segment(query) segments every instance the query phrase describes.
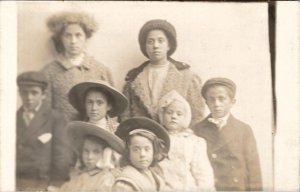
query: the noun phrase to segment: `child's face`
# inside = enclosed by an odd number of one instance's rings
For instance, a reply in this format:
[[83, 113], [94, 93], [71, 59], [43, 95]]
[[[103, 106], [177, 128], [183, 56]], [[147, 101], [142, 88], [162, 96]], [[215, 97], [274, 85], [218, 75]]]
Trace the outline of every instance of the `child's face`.
[[146, 41], [146, 51], [148, 56], [150, 60], [154, 62], [163, 60], [164, 59], [167, 57], [167, 54], [170, 49], [168, 40], [165, 34], [162, 30], [153, 30], [148, 33]]
[[130, 140], [129, 153], [129, 158], [132, 165], [136, 168], [140, 170], [145, 170], [149, 168], [153, 161], [153, 156], [154, 154], [152, 142], [147, 138], [142, 136], [136, 135], [137, 136], [132, 136]]
[[103, 154], [104, 146], [101, 144], [96, 142], [89, 139], [85, 139], [83, 146], [82, 153], [82, 159], [85, 166], [89, 171], [94, 169], [97, 168], [97, 162], [98, 162], [103, 159]]
[[212, 116], [215, 118], [221, 118], [225, 116], [229, 113], [231, 108], [235, 102], [235, 99], [230, 97], [230, 96], [227, 89], [223, 86], [213, 86], [208, 89], [206, 93], [206, 103], [211, 112]]
[[45, 98], [46, 97], [44, 92], [41, 87], [37, 86], [25, 85], [23, 87], [22, 85], [19, 89], [20, 96], [22, 100], [23, 106], [31, 110], [34, 110]]
[[186, 113], [184, 109], [184, 104], [178, 101], [174, 101], [168, 105], [164, 110], [163, 119], [163, 125], [170, 131], [180, 130], [185, 127], [183, 127], [183, 123], [185, 119]]
[[99, 91], [96, 91], [92, 90], [87, 93], [85, 101], [85, 105], [87, 117], [88, 117], [90, 122], [96, 122], [104, 118], [109, 110], [111, 109], [111, 105], [108, 102], [106, 95]]

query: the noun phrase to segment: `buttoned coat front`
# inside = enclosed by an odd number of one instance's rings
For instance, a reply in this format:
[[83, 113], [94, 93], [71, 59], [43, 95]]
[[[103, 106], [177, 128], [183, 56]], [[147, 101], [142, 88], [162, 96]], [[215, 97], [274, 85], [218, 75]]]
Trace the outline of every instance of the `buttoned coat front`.
[[[170, 91], [175, 90], [180, 94], [187, 100], [191, 107], [192, 113], [192, 124], [202, 119], [203, 118], [204, 104], [200, 91], [201, 89], [201, 81], [199, 77], [191, 71], [187, 64], [176, 61], [170, 60], [170, 65], [164, 82], [160, 82], [163, 84], [161, 92], [158, 98], [160, 98]], [[122, 120], [132, 117], [137, 116], [145, 116], [157, 121], [158, 121], [157, 106], [153, 106], [151, 99], [151, 94], [148, 86], [145, 82], [147, 81], [147, 77], [144, 76], [142, 72], [149, 63], [149, 61], [132, 70], [127, 74], [126, 81], [123, 91], [124, 95], [128, 98], [129, 102], [129, 106], [122, 116]]]
[[230, 115], [225, 126], [219, 131], [215, 124], [208, 121], [209, 116], [193, 127], [193, 129], [196, 135], [204, 138], [207, 142], [207, 153], [212, 166], [214, 170], [215, 184], [216, 189], [222, 191], [251, 191], [262, 190], [262, 185], [260, 165], [259, 158], [256, 145], [256, 141], [250, 126], [238, 120], [231, 115]]
[[[17, 112], [17, 163], [16, 161], [17, 169], [17, 178], [24, 178], [36, 180], [42, 180], [46, 183], [51, 182], [62, 182], [68, 177], [70, 164], [70, 158], [68, 155], [70, 154], [65, 123], [61, 113], [58, 112], [51, 109], [44, 104], [43, 103], [31, 121], [27, 126], [23, 117], [24, 108], [22, 106]], [[47, 140], [42, 138], [48, 135]]]

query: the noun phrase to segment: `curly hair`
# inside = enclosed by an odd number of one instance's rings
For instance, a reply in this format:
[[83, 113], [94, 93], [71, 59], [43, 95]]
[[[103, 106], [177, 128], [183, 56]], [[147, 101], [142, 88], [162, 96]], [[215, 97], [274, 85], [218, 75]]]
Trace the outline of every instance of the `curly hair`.
[[65, 50], [61, 40], [61, 36], [63, 33], [66, 27], [71, 24], [77, 24], [81, 26], [87, 38], [90, 38], [95, 31], [97, 31], [98, 27], [97, 23], [96, 22], [93, 18], [86, 14], [81, 12], [61, 12], [50, 17], [47, 22], [47, 25], [49, 29], [53, 34], [52, 39], [54, 43], [57, 52], [60, 53], [64, 52]]
[[120, 163], [121, 167], [131, 164], [131, 162], [129, 158], [130, 152], [129, 148], [130, 144], [131, 138], [135, 136], [141, 136], [146, 138], [150, 140], [153, 146], [153, 153], [154, 151], [153, 157], [153, 161], [150, 167], [154, 167], [157, 166], [158, 162], [159, 162], [164, 159], [168, 155], [163, 152], [164, 150], [164, 141], [157, 137], [158, 136], [152, 136], [154, 135], [143, 132], [139, 132], [131, 135], [128, 135], [125, 140], [125, 148], [124, 153], [121, 158]]

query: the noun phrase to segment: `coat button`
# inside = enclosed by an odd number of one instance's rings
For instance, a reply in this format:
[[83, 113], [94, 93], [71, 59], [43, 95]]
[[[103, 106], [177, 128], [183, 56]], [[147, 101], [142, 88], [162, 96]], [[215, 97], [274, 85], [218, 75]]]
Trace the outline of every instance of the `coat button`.
[[235, 166], [231, 166], [232, 169], [235, 169]]
[[233, 180], [233, 182], [237, 183], [239, 181], [238, 178], [234, 177]]
[[210, 156], [214, 159], [217, 158], [217, 154], [214, 153]]

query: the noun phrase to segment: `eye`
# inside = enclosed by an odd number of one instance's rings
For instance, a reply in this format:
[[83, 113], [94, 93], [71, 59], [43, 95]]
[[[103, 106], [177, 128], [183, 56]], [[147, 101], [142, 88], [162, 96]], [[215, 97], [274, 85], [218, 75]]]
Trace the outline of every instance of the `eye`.
[[84, 36], [80, 33], [76, 33], [76, 37], [78, 38], [82, 38], [80, 37]]
[[172, 114], [174, 112], [171, 110], [167, 110], [166, 113], [168, 114]]
[[162, 38], [159, 38], [158, 42], [159, 40], [159, 43], [162, 43], [166, 41]]
[[178, 112], [177, 113], [178, 116], [182, 116], [183, 114], [184, 113], [180, 111]]
[[100, 100], [98, 100], [97, 103], [98, 105], [102, 105], [104, 102]]
[[152, 39], [147, 39], [146, 43], [149, 44], [153, 44], [154, 40]]

